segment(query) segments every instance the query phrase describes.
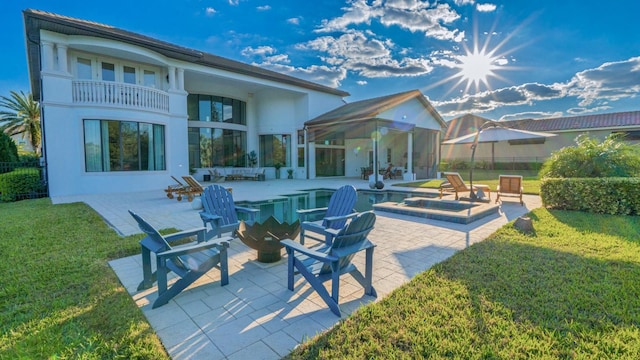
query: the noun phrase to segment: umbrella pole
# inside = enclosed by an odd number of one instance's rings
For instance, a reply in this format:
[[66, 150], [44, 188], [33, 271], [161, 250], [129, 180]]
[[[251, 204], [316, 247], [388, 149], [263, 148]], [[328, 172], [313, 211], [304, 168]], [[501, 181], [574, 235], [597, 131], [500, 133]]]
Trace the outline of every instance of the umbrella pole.
[[473, 172], [475, 155], [476, 149], [478, 145], [479, 137], [480, 133], [487, 123], [484, 123], [478, 130], [475, 136], [474, 141], [472, 145], [472, 150], [470, 168], [470, 172], [469, 176], [470, 182], [470, 191], [469, 198], [470, 196], [470, 201], [474, 201], [478, 199], [473, 189]]

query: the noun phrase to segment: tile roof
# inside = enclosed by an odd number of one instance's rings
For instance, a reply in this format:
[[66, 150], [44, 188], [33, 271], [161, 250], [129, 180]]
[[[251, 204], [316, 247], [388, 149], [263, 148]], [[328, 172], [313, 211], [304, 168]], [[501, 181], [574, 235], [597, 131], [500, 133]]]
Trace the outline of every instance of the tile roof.
[[[506, 127], [530, 131], [541, 132], [585, 131], [592, 129], [613, 129], [636, 128], [640, 127], [640, 111], [623, 112], [563, 117], [540, 119], [526, 119], [520, 120], [500, 121], [499, 123]], [[485, 121], [489, 120], [469, 114], [449, 120], [447, 130], [444, 139], [451, 139], [468, 134], [473, 131]]]
[[420, 101], [428, 110], [435, 119], [444, 127], [447, 125], [430, 103], [419, 90], [412, 90], [410, 91], [349, 103], [321, 115], [305, 123], [306, 126], [325, 125], [336, 123], [342, 123], [352, 121], [375, 119], [383, 112], [409, 100], [416, 99]]
[[23, 11], [30, 71], [31, 85], [33, 95], [36, 100], [40, 100], [40, 30], [47, 30], [68, 35], [80, 35], [104, 38], [131, 44], [152, 50], [168, 57], [249, 76], [269, 80], [345, 97], [351, 95], [347, 92], [326, 86], [248, 64], [180, 46], [139, 34], [99, 23], [65, 16], [39, 10], [28, 9]]

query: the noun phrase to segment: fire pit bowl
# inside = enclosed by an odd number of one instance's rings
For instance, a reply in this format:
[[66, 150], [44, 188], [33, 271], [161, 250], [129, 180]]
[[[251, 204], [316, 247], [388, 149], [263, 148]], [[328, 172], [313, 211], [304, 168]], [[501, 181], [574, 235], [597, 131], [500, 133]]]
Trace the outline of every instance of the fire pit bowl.
[[300, 223], [298, 219], [292, 224], [285, 223], [280, 223], [275, 217], [271, 216], [262, 223], [256, 222], [250, 225], [243, 221], [241, 221], [237, 234], [242, 242], [253, 249], [257, 250], [258, 256], [258, 261], [266, 263], [278, 262], [281, 258], [281, 250], [284, 246], [279, 243], [283, 239], [295, 239], [298, 235], [300, 231]]

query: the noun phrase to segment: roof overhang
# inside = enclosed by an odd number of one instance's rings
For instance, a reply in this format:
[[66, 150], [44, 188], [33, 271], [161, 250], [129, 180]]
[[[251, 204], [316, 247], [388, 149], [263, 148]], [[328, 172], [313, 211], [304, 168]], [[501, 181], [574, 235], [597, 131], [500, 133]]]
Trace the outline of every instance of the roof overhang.
[[222, 70], [286, 84], [344, 97], [350, 96], [347, 92], [255, 66], [172, 44], [149, 37], [110, 26], [31, 9], [23, 10], [29, 71], [32, 94], [36, 101], [41, 100], [40, 79], [40, 39], [41, 29], [65, 35], [72, 35], [96, 37], [130, 44], [156, 52], [169, 58], [188, 62]]

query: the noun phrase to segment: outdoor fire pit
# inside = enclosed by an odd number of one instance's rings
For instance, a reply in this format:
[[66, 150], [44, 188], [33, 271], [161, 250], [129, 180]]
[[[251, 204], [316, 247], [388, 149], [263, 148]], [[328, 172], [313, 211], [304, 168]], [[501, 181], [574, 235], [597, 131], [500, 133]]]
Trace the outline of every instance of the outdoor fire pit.
[[281, 260], [281, 250], [284, 246], [279, 243], [283, 239], [295, 239], [298, 235], [300, 231], [300, 223], [298, 219], [293, 224], [281, 223], [271, 215], [267, 220], [262, 223], [255, 222], [252, 226], [241, 220], [237, 233], [242, 242], [253, 249], [257, 250], [258, 256], [258, 261], [266, 263], [271, 263]]

